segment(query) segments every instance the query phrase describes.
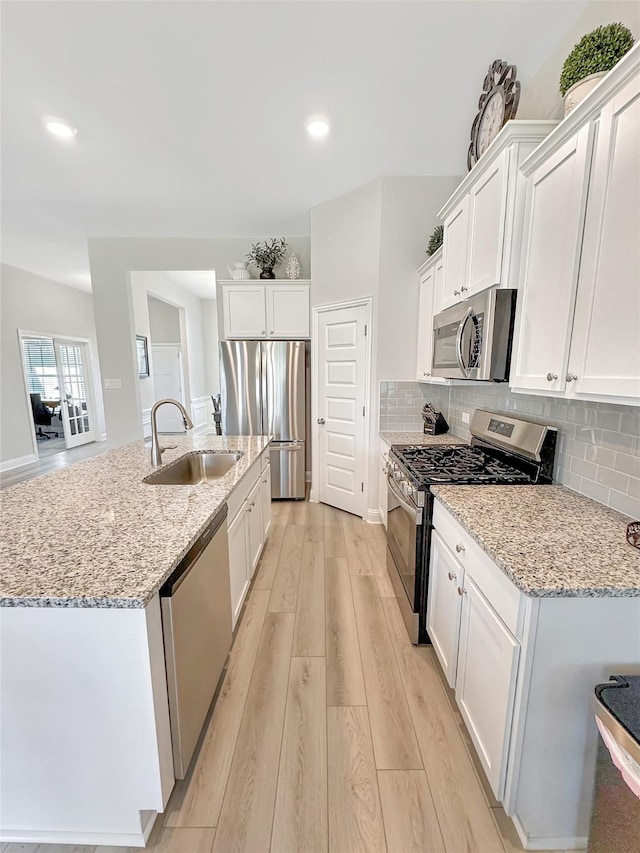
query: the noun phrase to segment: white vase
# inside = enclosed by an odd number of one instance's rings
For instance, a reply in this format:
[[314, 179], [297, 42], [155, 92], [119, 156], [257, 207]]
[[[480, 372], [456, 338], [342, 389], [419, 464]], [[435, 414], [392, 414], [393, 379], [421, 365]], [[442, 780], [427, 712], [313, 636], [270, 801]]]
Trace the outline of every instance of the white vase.
[[300, 264], [296, 254], [292, 251], [290, 255], [285, 269], [285, 273], [288, 279], [293, 280], [298, 279], [301, 273]]
[[564, 99], [564, 113], [565, 117], [597, 86], [600, 81], [608, 72], [604, 71], [589, 75], [576, 83], [566, 92]]
[[242, 261], [240, 262], [233, 262], [228, 264], [227, 266], [230, 277], [233, 280], [251, 280], [251, 275], [247, 268], [247, 262]]

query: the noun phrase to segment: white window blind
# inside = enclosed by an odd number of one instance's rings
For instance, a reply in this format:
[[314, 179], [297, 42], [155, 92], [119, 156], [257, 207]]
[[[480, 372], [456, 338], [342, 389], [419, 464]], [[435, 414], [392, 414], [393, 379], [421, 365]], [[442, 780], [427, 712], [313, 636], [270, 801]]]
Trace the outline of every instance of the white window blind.
[[48, 338], [26, 338], [22, 341], [24, 354], [29, 392], [41, 394], [42, 399], [60, 399], [58, 378], [53, 340]]

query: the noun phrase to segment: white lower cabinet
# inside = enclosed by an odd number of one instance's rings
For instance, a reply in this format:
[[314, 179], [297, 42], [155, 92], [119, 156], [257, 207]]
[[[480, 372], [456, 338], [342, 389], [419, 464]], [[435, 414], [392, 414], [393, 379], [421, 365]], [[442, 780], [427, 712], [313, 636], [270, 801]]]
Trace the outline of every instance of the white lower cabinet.
[[232, 625], [235, 626], [239, 614], [249, 585], [250, 577], [247, 570], [248, 562], [248, 543], [246, 519], [246, 512], [243, 506], [228, 526], [229, 559], [232, 617]]
[[427, 628], [433, 645], [450, 687], [455, 688], [458, 662], [458, 647], [462, 599], [457, 589], [462, 589], [464, 578], [464, 570], [454, 557], [438, 533], [434, 530], [432, 540], [427, 621]]
[[271, 524], [272, 513], [271, 482], [271, 469], [270, 464], [268, 461], [262, 472], [261, 478], [260, 499], [261, 501], [262, 515], [263, 539], [266, 540]]
[[229, 554], [232, 621], [234, 629], [251, 581], [263, 550], [271, 520], [271, 495], [269, 453], [268, 449], [246, 476], [247, 482], [243, 479], [233, 492], [228, 501], [229, 513], [227, 527], [229, 546]]
[[503, 798], [520, 648], [519, 644], [504, 625], [468, 573], [460, 586], [462, 603], [456, 685], [456, 700], [495, 796], [500, 800]]

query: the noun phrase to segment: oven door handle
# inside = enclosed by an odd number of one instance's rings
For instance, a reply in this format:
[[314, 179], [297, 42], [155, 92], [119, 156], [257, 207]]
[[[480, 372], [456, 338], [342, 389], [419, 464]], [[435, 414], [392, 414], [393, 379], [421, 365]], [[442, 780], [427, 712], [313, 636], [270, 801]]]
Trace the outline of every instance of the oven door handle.
[[469, 307], [464, 316], [460, 322], [456, 336], [456, 356], [460, 369], [464, 375], [468, 377], [470, 372], [469, 368], [465, 365], [462, 352], [462, 338], [465, 326], [474, 314], [473, 308]]
[[402, 508], [413, 517], [415, 525], [418, 526], [422, 523], [422, 509], [416, 507], [408, 501], [401, 493], [395, 483], [392, 479], [388, 479], [388, 487]]

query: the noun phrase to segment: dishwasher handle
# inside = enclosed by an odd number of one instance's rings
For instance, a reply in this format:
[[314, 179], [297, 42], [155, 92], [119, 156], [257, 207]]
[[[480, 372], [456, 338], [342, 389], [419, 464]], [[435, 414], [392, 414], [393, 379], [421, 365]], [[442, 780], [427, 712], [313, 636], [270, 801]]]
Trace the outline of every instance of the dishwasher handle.
[[226, 521], [228, 514], [228, 508], [225, 502], [204, 530], [161, 587], [159, 593], [161, 598], [171, 597], [188, 575], [191, 568], [218, 531]]

